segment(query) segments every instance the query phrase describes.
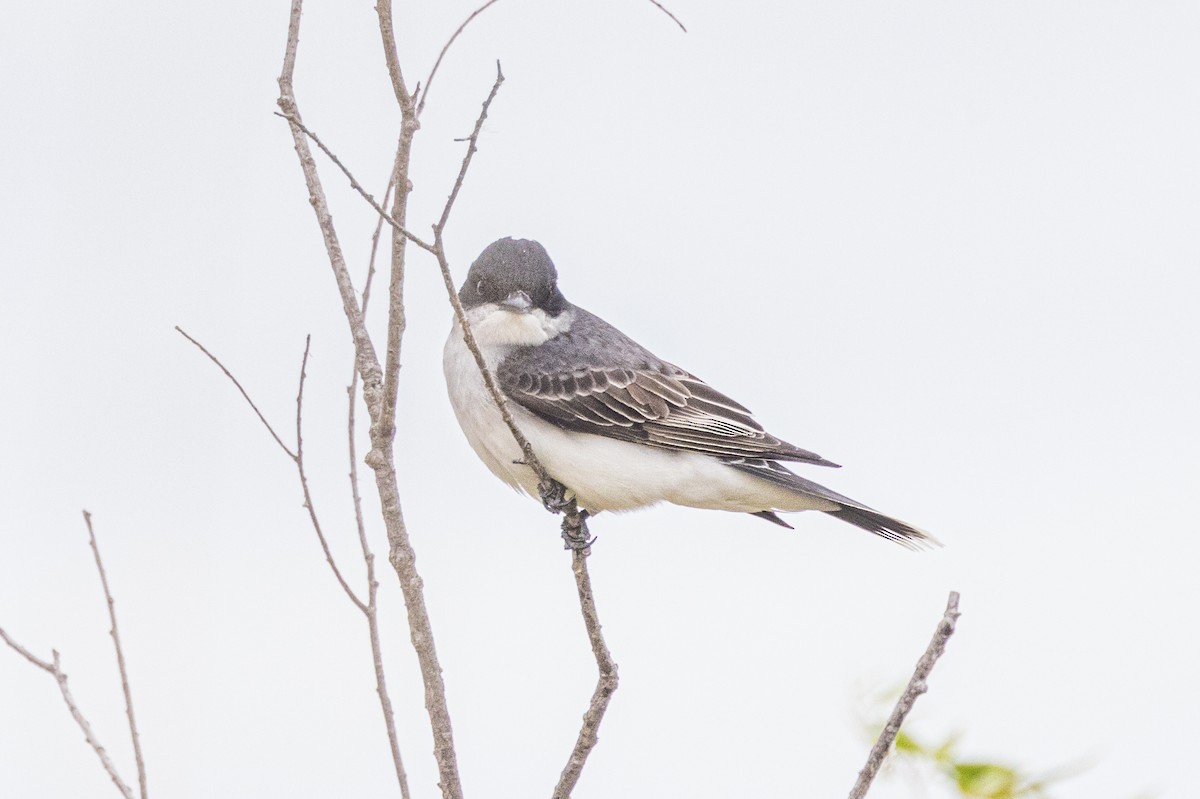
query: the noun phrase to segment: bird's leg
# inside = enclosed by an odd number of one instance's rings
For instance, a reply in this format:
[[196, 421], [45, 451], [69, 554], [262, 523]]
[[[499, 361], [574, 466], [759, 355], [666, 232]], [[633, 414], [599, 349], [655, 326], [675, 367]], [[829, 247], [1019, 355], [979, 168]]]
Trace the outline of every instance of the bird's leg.
[[568, 499], [566, 487], [555, 480], [542, 481], [538, 486], [540, 498], [545, 508], [552, 513], [560, 513], [564, 514], [561, 530], [565, 548], [575, 551], [586, 551], [596, 539], [590, 536], [586, 521], [589, 515], [588, 510], [580, 510], [573, 496]]
[[578, 510], [572, 500], [566, 512], [561, 528], [565, 549], [584, 552], [585, 554], [596, 539], [590, 536], [586, 521], [589, 515], [588, 510]]

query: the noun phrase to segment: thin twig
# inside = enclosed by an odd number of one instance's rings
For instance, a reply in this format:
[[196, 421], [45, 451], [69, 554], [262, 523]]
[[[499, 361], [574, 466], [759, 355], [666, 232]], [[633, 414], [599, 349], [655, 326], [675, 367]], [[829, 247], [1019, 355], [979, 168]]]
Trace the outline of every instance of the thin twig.
[[687, 33], [687, 29], [679, 19], [661, 3], [656, 0], [649, 0], [649, 1], [672, 20], [676, 23], [683, 33]]
[[57, 683], [64, 701], [71, 715], [83, 733], [87, 743], [96, 754], [109, 777], [125, 799], [135, 799], [131, 789], [122, 779], [104, 747], [99, 741], [87, 720], [79, 709], [68, 687], [68, 676], [61, 670], [60, 656], [56, 650], [52, 650], [52, 661], [45, 661], [34, 655], [11, 638], [1, 627], [0, 638], [11, 648], [32, 664], [53, 676]]
[[416, 109], [417, 116], [423, 111], [430, 87], [447, 52], [455, 41], [468, 25], [485, 10], [495, 4], [499, 0], [488, 0], [483, 5], [474, 10], [458, 28], [445, 44], [439, 54], [424, 84], [423, 91], [419, 84], [417, 90], [419, 98]]
[[447, 223], [455, 201], [462, 187], [466, 174], [477, 148], [478, 139], [488, 114], [489, 109], [505, 79], [501, 67], [499, 60], [496, 61], [496, 77], [493, 87], [482, 105], [481, 112], [470, 135], [467, 140], [468, 148], [461, 164], [457, 178], [438, 221], [434, 226], [435, 236], [435, 247], [440, 244], [442, 234]]
[[115, 603], [108, 584], [106, 572], [100, 554], [92, 523], [91, 514], [84, 509], [83, 514], [88, 532], [90, 544], [103, 589], [111, 624], [110, 633], [114, 645], [126, 708], [126, 712], [136, 764], [141, 799], [148, 799], [146, 770], [136, 724], [131, 691], [125, 659], [119, 633], [115, 609]]
[[572, 564], [577, 586], [577, 590], [583, 617], [599, 673], [598, 680], [575, 745], [553, 793], [554, 799], [568, 799], [580, 776], [588, 757], [598, 740], [598, 730], [610, 700], [618, 685], [617, 665], [613, 661], [603, 637], [586, 564], [587, 550], [574, 550]]
[[[367, 312], [372, 284], [375, 273], [375, 262], [382, 229], [385, 220], [383, 215], [379, 215], [371, 241], [371, 246], [368, 264], [368, 271], [362, 294], [361, 304], [362, 314], [365, 320]], [[395, 179], [391, 179], [385, 191], [382, 203], [385, 207], [390, 198], [395, 185]], [[352, 378], [353, 382], [357, 383], [358, 370], [354, 369]]]
[[208, 350], [199, 342], [177, 325], [175, 329], [185, 338], [192, 343], [217, 365], [232, 382], [249, 404], [272, 437], [276, 442], [292, 460], [296, 460], [296, 455], [279, 437], [243, 387], [233, 374]]
[[431, 245], [425, 242], [417, 236], [409, 231], [399, 222], [395, 220], [373, 196], [364, 189], [351, 172], [334, 152], [320, 139], [318, 135], [293, 115], [275, 112], [275, 115], [284, 119], [297, 128], [315, 143], [318, 147], [339, 169], [348, 179], [352, 189], [365, 199], [382, 219], [386, 222], [396, 231], [424, 249], [431, 251]]
[[316, 512], [306, 474], [303, 449], [302, 426], [303, 395], [306, 376], [306, 368], [310, 352], [311, 336], [307, 334], [300, 372], [298, 393], [296, 399], [296, 453], [294, 458], [304, 498], [304, 506], [307, 511], [325, 557], [338, 583], [351, 602], [361, 611], [365, 613], [368, 607], [350, 586], [344, 577], [334, 558]]
[[866, 794], [900, 730], [901, 726], [919, 696], [927, 691], [927, 680], [938, 659], [943, 653], [949, 639], [955, 631], [957, 620], [960, 614], [958, 610], [959, 593], [952, 591], [949, 595], [943, 618], [939, 622], [929, 646], [918, 662], [911, 678], [869, 754], [867, 761], [849, 795], [849, 799], [862, 799]]

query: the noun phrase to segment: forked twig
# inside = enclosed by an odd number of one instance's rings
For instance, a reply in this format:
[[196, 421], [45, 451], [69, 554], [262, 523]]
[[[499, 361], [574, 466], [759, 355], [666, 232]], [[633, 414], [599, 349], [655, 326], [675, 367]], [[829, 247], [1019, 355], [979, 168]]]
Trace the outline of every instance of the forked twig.
[[[134, 799], [133, 791], [122, 779], [103, 745], [99, 741], [86, 717], [82, 714], [69, 689], [67, 674], [62, 671], [58, 650], [52, 650], [52, 659], [48, 661], [39, 658], [18, 643], [0, 627], [0, 639], [34, 666], [50, 674], [56, 681], [69, 712], [85, 736], [85, 740], [101, 762], [102, 767], [125, 799]], [[148, 799], [146, 771], [134, 714], [131, 691], [115, 613], [115, 604], [108, 585], [106, 572], [101, 558], [89, 512], [85, 510], [83, 514], [88, 531], [90, 544], [104, 592], [111, 624], [110, 634], [113, 639], [126, 707], [126, 712], [136, 761], [141, 799]]]
[[211, 360], [234, 384], [275, 440], [296, 466], [304, 499], [304, 507], [308, 513], [326, 560], [342, 590], [356, 607], [365, 612], [366, 605], [349, 585], [334, 559], [316, 512], [306, 474], [303, 453], [302, 420], [303, 395], [306, 376], [306, 368], [310, 352], [311, 336], [306, 336], [306, 344], [302, 360], [297, 397], [296, 430], [297, 442], [295, 452], [281, 441], [238, 380], [219, 358], [177, 325], [176, 330]]
[[83, 733], [88, 744], [100, 760], [103, 768], [125, 799], [135, 799], [131, 789], [121, 778], [104, 747], [96, 737], [89, 723], [79, 709], [67, 685], [67, 676], [61, 669], [59, 654], [56, 650], [52, 650], [52, 662], [47, 662], [37, 657], [11, 638], [1, 627], [0, 638], [11, 648], [32, 664], [52, 675], [58, 684], [64, 701], [70, 713]]
[[[337, 582], [350, 601], [366, 618], [378, 693], [402, 797], [408, 799], [410, 794], [399, 748], [390, 696], [387, 689], [378, 629], [376, 596], [378, 586], [374, 571], [374, 557], [367, 542], [361, 511], [361, 502], [358, 492], [353, 440], [353, 404], [355, 395], [352, 384], [350, 421], [351, 473], [359, 540], [365, 562], [367, 582], [367, 601], [363, 600], [348, 583], [334, 558], [316, 511], [308, 481], [305, 467], [302, 428], [304, 390], [306, 379], [306, 369], [310, 354], [311, 339], [308, 335], [301, 365], [298, 391], [296, 398], [296, 447], [294, 452], [275, 437], [278, 443], [296, 466], [306, 509], [326, 560]], [[180, 328], [176, 327], [179, 332], [205, 354], [239, 389], [246, 401], [257, 411], [257, 407], [236, 378], [214, 354]], [[260, 412], [259, 417], [269, 432], [274, 432]]]
[[943, 618], [939, 622], [929, 646], [918, 662], [911, 678], [869, 754], [867, 761], [849, 795], [849, 799], [862, 799], [866, 794], [900, 730], [901, 726], [919, 696], [927, 691], [926, 681], [937, 661], [943, 653], [949, 639], [955, 631], [957, 620], [960, 614], [958, 610], [959, 593], [952, 591], [949, 595]]
[[[108, 584], [106, 573], [99, 550], [92, 523], [91, 513], [84, 509], [83, 515], [88, 532], [90, 544], [104, 593], [111, 624], [110, 633], [114, 645], [126, 708], [126, 712], [138, 775], [139, 787], [141, 799], [148, 799], [146, 771], [134, 711], [130, 684], [122, 645], [120, 639], [115, 609], [115, 603]], [[65, 687], [65, 674], [62, 682]]]

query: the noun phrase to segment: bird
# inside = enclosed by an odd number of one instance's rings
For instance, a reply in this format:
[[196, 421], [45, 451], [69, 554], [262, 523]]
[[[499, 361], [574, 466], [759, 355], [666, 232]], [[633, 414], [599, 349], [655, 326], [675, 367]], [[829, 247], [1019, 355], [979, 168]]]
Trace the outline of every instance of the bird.
[[[817, 510], [914, 550], [940, 545], [931, 534], [796, 474], [783, 463], [829, 467], [839, 465], [767, 432], [748, 409], [688, 371], [662, 359], [600, 317], [568, 301], [559, 288], [557, 270], [545, 248], [535, 240], [502, 238], [487, 246], [472, 264], [457, 296], [479, 352], [507, 401], [513, 420], [529, 442], [538, 460], [587, 518], [603, 511], [631, 511], [665, 502], [688, 507], [746, 513], [794, 530], [778, 513]], [[488, 389], [456, 315], [444, 347], [443, 364], [450, 404], [471, 448], [491, 472], [510, 487], [538, 498], [539, 476], [527, 462]]]

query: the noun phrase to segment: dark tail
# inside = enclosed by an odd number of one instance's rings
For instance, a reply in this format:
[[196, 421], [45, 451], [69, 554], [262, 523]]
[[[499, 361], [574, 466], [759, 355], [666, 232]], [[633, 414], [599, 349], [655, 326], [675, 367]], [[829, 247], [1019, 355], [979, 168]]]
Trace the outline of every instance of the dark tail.
[[826, 512], [830, 515], [913, 550], [922, 550], [940, 547], [941, 543], [931, 535], [906, 523], [873, 510], [856, 505], [845, 505], [839, 510]]
[[[941, 546], [940, 542], [931, 535], [902, 521], [881, 513], [796, 474], [776, 462], [765, 459], [723, 458], [724, 462], [730, 466], [770, 481], [807, 496], [818, 498], [839, 507], [834, 510], [823, 511], [830, 515], [913, 550], [931, 549]], [[791, 529], [789, 525], [769, 509], [751, 514]]]

